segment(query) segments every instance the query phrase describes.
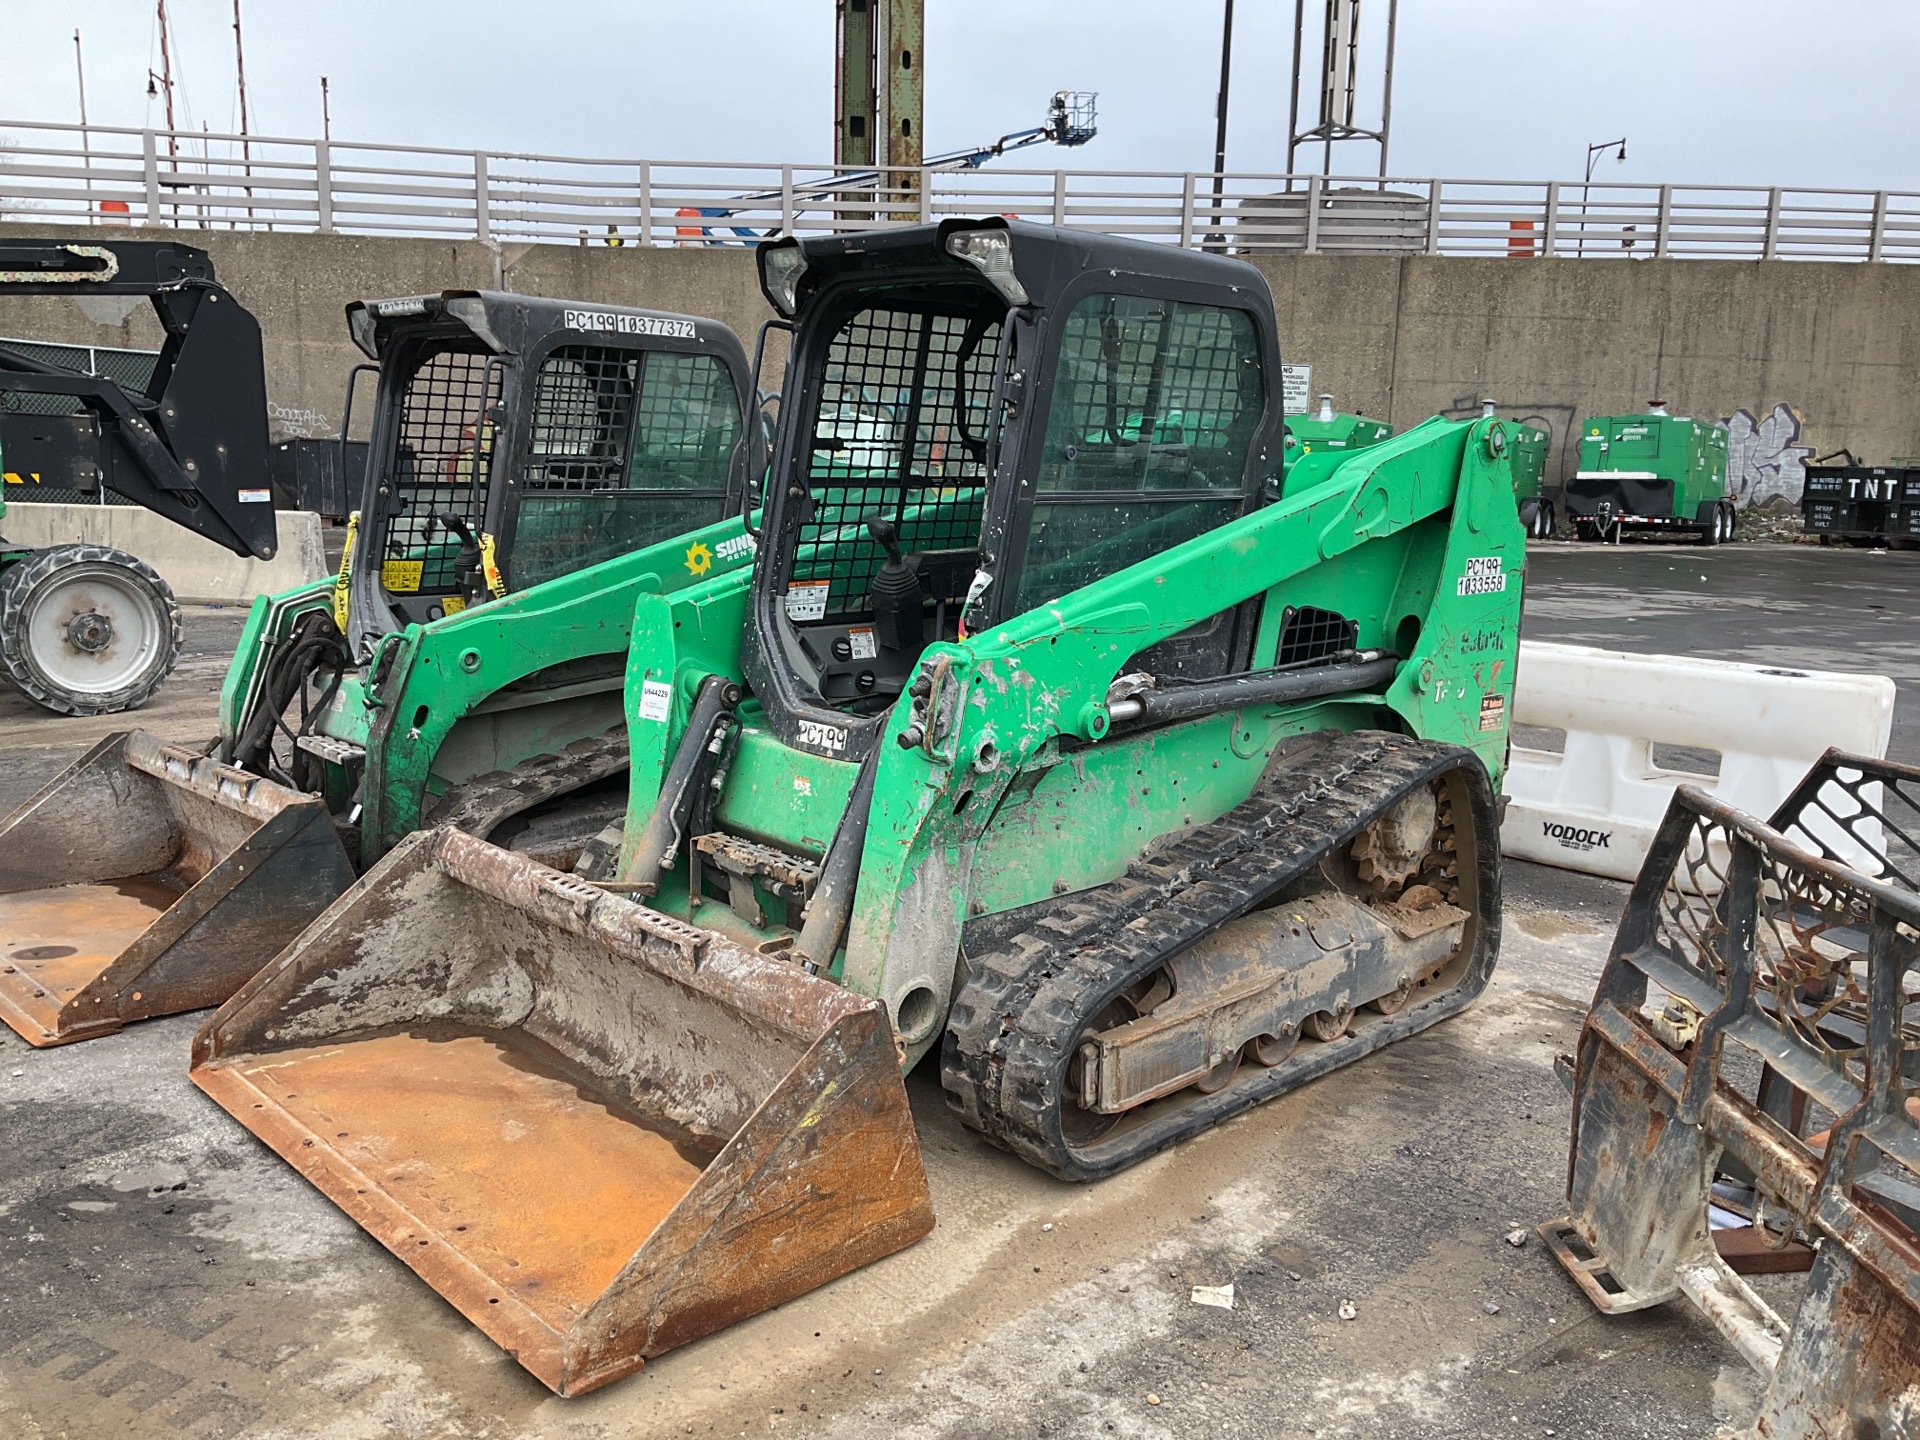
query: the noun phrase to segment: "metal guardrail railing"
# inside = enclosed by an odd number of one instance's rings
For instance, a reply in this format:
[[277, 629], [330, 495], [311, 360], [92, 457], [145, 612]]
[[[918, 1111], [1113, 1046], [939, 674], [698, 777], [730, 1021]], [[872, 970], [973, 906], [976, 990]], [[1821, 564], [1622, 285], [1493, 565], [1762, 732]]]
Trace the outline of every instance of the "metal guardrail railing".
[[1187, 246], [1250, 252], [1413, 254], [1507, 257], [1785, 259], [1844, 261], [1920, 261], [1920, 193], [1812, 188], [1344, 177], [1249, 173], [893, 168], [851, 179], [824, 165], [667, 161], [539, 155], [290, 138], [0, 121], [0, 220], [453, 237], [559, 243], [653, 245], [744, 244], [766, 235], [847, 231], [961, 215], [998, 214]]

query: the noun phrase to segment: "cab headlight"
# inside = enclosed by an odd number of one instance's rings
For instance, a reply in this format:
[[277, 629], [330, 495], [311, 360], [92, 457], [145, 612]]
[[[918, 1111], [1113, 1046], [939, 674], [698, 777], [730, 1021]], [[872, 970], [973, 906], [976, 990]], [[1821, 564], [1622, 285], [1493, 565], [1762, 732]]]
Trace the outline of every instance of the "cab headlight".
[[1010, 305], [1018, 306], [1030, 304], [1029, 296], [1015, 274], [1009, 233], [999, 228], [957, 231], [948, 237], [946, 247], [950, 254], [974, 266]]

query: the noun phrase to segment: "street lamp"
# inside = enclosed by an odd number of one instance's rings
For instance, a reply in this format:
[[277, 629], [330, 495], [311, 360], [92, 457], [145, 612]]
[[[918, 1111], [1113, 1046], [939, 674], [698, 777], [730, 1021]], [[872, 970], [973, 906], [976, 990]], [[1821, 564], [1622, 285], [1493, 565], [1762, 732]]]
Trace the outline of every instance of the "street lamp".
[[1582, 215], [1579, 238], [1577, 244], [1577, 255], [1584, 256], [1584, 234], [1586, 227], [1590, 184], [1596, 161], [1604, 152], [1617, 148], [1617, 152], [1614, 157], [1617, 162], [1624, 162], [1626, 158], [1626, 142], [1623, 138], [1592, 144], [1587, 147], [1582, 203]]

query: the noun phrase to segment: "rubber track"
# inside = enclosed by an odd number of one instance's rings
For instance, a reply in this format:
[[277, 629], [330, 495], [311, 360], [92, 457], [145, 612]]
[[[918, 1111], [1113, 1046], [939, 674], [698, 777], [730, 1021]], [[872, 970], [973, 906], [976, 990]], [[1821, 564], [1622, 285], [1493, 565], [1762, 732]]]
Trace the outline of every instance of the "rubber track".
[[628, 768], [629, 752], [627, 731], [623, 725], [602, 735], [575, 741], [559, 751], [531, 757], [506, 770], [488, 772], [449, 788], [431, 807], [425, 822], [431, 827], [450, 826], [483, 839], [505, 820], [550, 799], [570, 793]]
[[[169, 584], [146, 562], [126, 552], [94, 543], [73, 543], [36, 551], [10, 568], [0, 580], [0, 672], [24, 696], [54, 713], [78, 716], [110, 714], [136, 708], [150, 699], [176, 667], [184, 637], [179, 606]], [[37, 671], [28, 656], [26, 638], [31, 616], [25, 608], [33, 590], [43, 581], [74, 565], [105, 565], [125, 570], [151, 590], [160, 608], [166, 639], [161, 652], [161, 663], [119, 690], [96, 696], [84, 696], [56, 687]]]
[[[943, 1044], [942, 1083], [965, 1124], [1062, 1179], [1087, 1180], [1109, 1175], [1283, 1091], [1455, 1013], [1485, 988], [1498, 944], [1499, 874], [1491, 789], [1484, 768], [1470, 751], [1383, 732], [1356, 732], [1290, 751], [1277, 759], [1250, 798], [1217, 820], [1151, 849], [1119, 880], [1059, 901], [1000, 951], [970, 959], [971, 974], [952, 1007]], [[1073, 1046], [1108, 999], [1202, 937], [1245, 913], [1309, 870], [1414, 786], [1456, 770], [1466, 775], [1478, 855], [1460, 854], [1459, 864], [1477, 864], [1480, 911], [1477, 952], [1456, 985], [1330, 1044], [1305, 1045], [1281, 1066], [1247, 1072], [1212, 1096], [1188, 1089], [1178, 1111], [1159, 1110], [1150, 1122], [1074, 1150], [1059, 1135], [1060, 1094]]]

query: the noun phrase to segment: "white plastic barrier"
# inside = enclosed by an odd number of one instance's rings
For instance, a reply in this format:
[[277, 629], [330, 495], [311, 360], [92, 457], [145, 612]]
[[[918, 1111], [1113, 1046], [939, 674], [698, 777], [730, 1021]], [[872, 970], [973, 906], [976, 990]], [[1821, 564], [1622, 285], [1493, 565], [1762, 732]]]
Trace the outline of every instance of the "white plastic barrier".
[[[1521, 643], [1513, 724], [1563, 730], [1567, 740], [1562, 754], [1514, 745], [1504, 786], [1508, 804], [1501, 837], [1505, 855], [1624, 880], [1634, 879], [1677, 785], [1694, 784], [1751, 814], [1766, 818], [1830, 746], [1882, 758], [1889, 742], [1896, 688], [1886, 676], [1797, 670], [1676, 656], [1638, 655], [1556, 643]], [[1656, 765], [1651, 751], [1658, 744], [1719, 753], [1718, 779]]]
[[95, 543], [117, 548], [148, 562], [168, 583], [181, 601], [248, 603], [257, 595], [300, 586], [327, 573], [319, 515], [310, 512], [282, 511], [277, 514], [278, 551], [271, 561], [242, 557], [168, 519], [137, 506], [66, 503], [14, 503], [10, 496], [0, 527], [10, 545], [34, 549], [69, 543]]

